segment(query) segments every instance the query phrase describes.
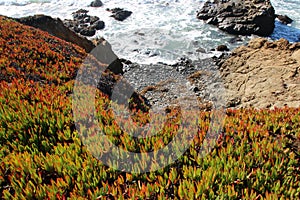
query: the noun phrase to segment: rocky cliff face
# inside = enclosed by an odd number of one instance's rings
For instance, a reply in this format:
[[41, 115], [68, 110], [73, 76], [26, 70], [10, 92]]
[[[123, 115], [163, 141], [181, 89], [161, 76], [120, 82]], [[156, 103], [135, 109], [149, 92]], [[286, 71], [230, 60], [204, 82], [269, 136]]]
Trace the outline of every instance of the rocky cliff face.
[[219, 0], [215, 0], [212, 2], [208, 0], [197, 14], [197, 19], [205, 20], [209, 24], [217, 25], [220, 29], [232, 34], [249, 35], [254, 34], [262, 36], [267, 36], [271, 34], [274, 30], [275, 12], [269, 0]]
[[283, 39], [273, 42], [267, 41], [267, 39], [259, 38], [249, 42], [248, 46], [241, 46], [233, 51], [231, 57], [220, 64], [220, 68], [224, 82], [227, 91], [226, 95], [228, 99], [228, 107], [248, 107], [252, 106], [256, 108], [270, 108], [287, 106], [292, 107], [300, 107], [300, 77], [299, 73], [300, 69], [300, 43], [290, 44], [287, 40]]
[[99, 41], [95, 44], [91, 41], [77, 34], [64, 25], [64, 24], [59, 18], [55, 19], [49, 16], [43, 15], [36, 15], [27, 17], [14, 19], [23, 24], [37, 28], [47, 32], [54, 36], [77, 45], [83, 48], [87, 53], [91, 53], [93, 55], [101, 62], [109, 65], [107, 68], [116, 74], [123, 74], [123, 65], [115, 54], [112, 50], [111, 46], [108, 42], [103, 39]]
[[53, 19], [52, 17], [44, 15], [35, 15], [33, 16], [25, 17], [15, 19], [19, 22], [23, 24], [37, 28], [38, 28], [66, 41], [70, 42], [79, 46], [86, 50], [86, 52], [89, 52], [95, 47], [93, 43], [85, 38], [78, 35], [74, 32], [67, 28], [60, 19]]

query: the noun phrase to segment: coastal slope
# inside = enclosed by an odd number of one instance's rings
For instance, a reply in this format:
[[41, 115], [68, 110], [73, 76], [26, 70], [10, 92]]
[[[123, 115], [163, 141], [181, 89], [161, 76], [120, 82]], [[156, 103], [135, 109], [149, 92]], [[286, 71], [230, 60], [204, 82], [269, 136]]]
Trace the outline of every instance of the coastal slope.
[[[72, 109], [72, 95], [76, 73], [88, 55], [83, 49], [32, 27], [22, 25], [11, 19], [0, 17], [0, 195], [1, 199], [151, 199], [262, 199], [295, 199], [299, 198], [300, 130], [299, 108], [286, 108], [270, 110], [239, 109], [227, 110], [223, 128], [215, 144], [205, 157], [201, 156], [203, 139], [209, 129], [214, 129], [210, 124], [211, 112], [199, 112], [198, 130], [189, 148], [176, 162], [156, 171], [145, 173], [133, 173], [121, 171], [105, 165], [92, 154], [87, 148], [75, 127]], [[96, 93], [95, 103], [99, 124], [111, 142], [124, 150], [134, 152], [151, 152], [164, 147], [172, 140], [179, 127], [177, 123], [166, 124], [162, 130], [155, 132], [155, 136], [147, 138], [136, 138], [122, 131], [116, 122], [113, 114], [106, 109], [110, 103], [108, 99], [110, 88], [120, 77], [107, 71], [105, 76], [107, 81]], [[100, 67], [106, 67], [95, 59], [90, 58], [91, 64]], [[148, 161], [134, 164], [142, 167], [149, 163], [155, 167], [157, 163]], [[160, 156], [158, 159], [168, 161], [168, 157]], [[126, 160], [126, 163], [119, 164], [129, 165], [133, 160]], [[92, 142], [97, 142], [90, 134]], [[141, 115], [140, 120], [146, 120]], [[98, 150], [97, 144], [93, 150]]]

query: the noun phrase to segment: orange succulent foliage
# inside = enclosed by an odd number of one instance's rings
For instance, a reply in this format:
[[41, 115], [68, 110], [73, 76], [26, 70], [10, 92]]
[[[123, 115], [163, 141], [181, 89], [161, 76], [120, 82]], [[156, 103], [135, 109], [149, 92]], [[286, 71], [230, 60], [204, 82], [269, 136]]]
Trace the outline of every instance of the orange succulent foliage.
[[0, 80], [11, 82], [13, 78], [20, 78], [47, 83], [56, 83], [65, 82], [75, 78], [76, 72], [82, 61], [87, 56], [84, 50], [72, 44], [51, 36], [49, 34], [34, 28], [22, 25], [10, 19], [4, 17], [0, 17], [1, 24], [0, 25], [1, 34], [0, 41], [0, 68], [1, 72]]

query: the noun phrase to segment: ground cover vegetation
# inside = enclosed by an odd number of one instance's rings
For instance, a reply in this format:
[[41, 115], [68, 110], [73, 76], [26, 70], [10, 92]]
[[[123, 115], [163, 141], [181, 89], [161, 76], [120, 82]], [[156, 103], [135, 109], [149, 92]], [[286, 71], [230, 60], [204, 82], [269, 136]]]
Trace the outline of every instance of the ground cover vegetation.
[[[190, 148], [173, 164], [154, 172], [142, 173], [125, 173], [105, 166], [92, 155], [83, 144], [75, 128], [72, 111], [72, 91], [76, 74], [86, 54], [82, 49], [36, 29], [22, 25], [4, 17], [0, 17], [0, 159], [0, 196], [4, 199], [147, 199], [295, 199], [300, 196], [300, 108], [278, 108], [274, 110], [261, 110], [249, 109], [227, 110], [225, 124], [215, 146], [207, 156], [201, 157], [199, 153], [204, 136], [209, 126], [211, 113], [207, 112], [200, 113], [199, 130]], [[162, 130], [157, 136], [138, 140], [125, 134], [114, 121], [113, 114], [105, 109], [109, 103], [108, 96], [98, 91], [96, 97], [97, 113], [99, 124], [113, 143], [127, 150], [135, 152], [146, 152], [161, 148], [170, 141], [178, 128], [176, 120]], [[147, 120], [147, 116], [137, 115], [142, 124]]]

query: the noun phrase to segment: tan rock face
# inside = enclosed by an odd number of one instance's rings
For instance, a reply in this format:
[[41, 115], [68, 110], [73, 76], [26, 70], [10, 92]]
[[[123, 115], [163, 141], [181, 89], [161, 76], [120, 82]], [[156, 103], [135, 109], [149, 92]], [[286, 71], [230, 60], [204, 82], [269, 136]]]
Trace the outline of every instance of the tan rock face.
[[227, 59], [220, 67], [226, 90], [227, 90], [226, 95], [229, 107], [242, 107], [269, 108], [289, 106], [290, 107], [300, 107], [300, 78], [299, 74], [300, 66], [300, 43], [290, 44], [287, 40], [281, 39], [277, 41], [273, 42], [268, 41], [262, 38], [258, 38], [249, 42], [248, 46], [242, 46], [234, 50], [230, 58]]

